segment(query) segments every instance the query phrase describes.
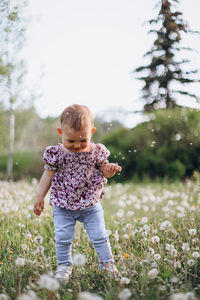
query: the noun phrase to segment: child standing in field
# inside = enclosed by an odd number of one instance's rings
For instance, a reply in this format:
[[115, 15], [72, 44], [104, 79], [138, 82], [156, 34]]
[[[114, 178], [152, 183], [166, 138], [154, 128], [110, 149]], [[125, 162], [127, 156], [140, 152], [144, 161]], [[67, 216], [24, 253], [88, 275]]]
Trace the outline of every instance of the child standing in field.
[[103, 144], [95, 144], [91, 142], [91, 137], [95, 130], [92, 114], [86, 106], [78, 105], [73, 105], [68, 107], [62, 112], [61, 119], [61, 128], [57, 129], [62, 139], [62, 144], [47, 147], [44, 153], [45, 170], [40, 181], [37, 193], [37, 198], [33, 208], [36, 215], [40, 215], [44, 207], [44, 198], [51, 186], [50, 205], [54, 206], [53, 215], [57, 262], [56, 278], [63, 283], [67, 282], [72, 272], [72, 266], [71, 247], [74, 236], [74, 227], [77, 220], [83, 223], [88, 235], [96, 250], [99, 262], [99, 267], [112, 273], [117, 271], [112, 259], [111, 249], [108, 236], [106, 232], [103, 211], [100, 201], [104, 192], [104, 186], [108, 180], [104, 177], [110, 177], [114, 176], [116, 172], [121, 171], [121, 167], [116, 164], [107, 162], [108, 157], [110, 153]]

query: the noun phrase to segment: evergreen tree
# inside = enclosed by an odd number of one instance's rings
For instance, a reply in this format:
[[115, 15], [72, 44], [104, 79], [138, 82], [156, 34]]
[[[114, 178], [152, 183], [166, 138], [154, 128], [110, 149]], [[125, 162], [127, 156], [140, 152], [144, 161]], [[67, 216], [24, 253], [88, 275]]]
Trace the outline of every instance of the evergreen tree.
[[145, 82], [145, 83], [142, 89], [143, 94], [143, 98], [145, 101], [144, 110], [149, 111], [160, 108], [173, 108], [177, 106], [176, 101], [176, 94], [193, 97], [194, 99], [198, 101], [198, 97], [196, 95], [181, 89], [182, 90], [173, 89], [174, 83], [186, 84], [200, 82], [200, 80], [196, 79], [192, 76], [198, 72], [198, 70], [186, 71], [183, 70], [183, 65], [190, 61], [187, 59], [178, 60], [176, 56], [181, 51], [188, 50], [192, 50], [191, 48], [187, 48], [180, 46], [181, 36], [182, 32], [189, 33], [198, 33], [200, 32], [190, 30], [188, 24], [183, 20], [181, 12], [177, 10], [177, 6], [178, 0], [160, 0], [156, 6], [159, 10], [158, 17], [147, 22], [155, 27], [148, 32], [156, 35], [156, 38], [151, 49], [143, 57], [150, 57], [150, 63], [144, 66], [140, 66], [133, 71], [142, 74], [143, 76], [136, 78]]

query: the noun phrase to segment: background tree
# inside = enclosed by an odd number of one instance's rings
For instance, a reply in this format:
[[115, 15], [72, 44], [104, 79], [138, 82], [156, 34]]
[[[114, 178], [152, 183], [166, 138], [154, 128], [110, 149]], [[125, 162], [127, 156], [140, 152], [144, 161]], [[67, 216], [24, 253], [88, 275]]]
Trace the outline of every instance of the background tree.
[[198, 101], [198, 97], [196, 95], [183, 90], [172, 89], [174, 82], [182, 84], [200, 82], [191, 75], [197, 74], [198, 70], [184, 71], [182, 66], [190, 61], [187, 59], [178, 60], [177, 55], [180, 51], [187, 50], [192, 50], [191, 48], [187, 48], [180, 46], [181, 36], [182, 32], [189, 33], [198, 33], [200, 32], [190, 30], [187, 23], [183, 20], [181, 12], [177, 10], [177, 6], [178, 0], [160, 0], [156, 6], [159, 10], [157, 18], [149, 21], [150, 26], [154, 25], [154, 28], [147, 33], [152, 33], [156, 35], [156, 38], [150, 51], [148, 51], [143, 57], [150, 57], [150, 63], [144, 66], [140, 66], [133, 71], [143, 75], [137, 79], [144, 81], [145, 83], [142, 89], [143, 94], [143, 98], [145, 101], [144, 110], [149, 111], [160, 108], [173, 108], [177, 106], [175, 94], [179, 94], [192, 97]]
[[23, 10], [26, 5], [26, 1], [2, 0], [0, 4], [0, 37], [1, 41], [0, 58], [0, 80], [1, 98], [0, 102], [4, 105], [9, 113], [9, 124], [7, 124], [7, 128], [9, 128], [9, 134], [7, 129], [7, 135], [9, 135], [8, 150], [7, 177], [12, 179], [13, 167], [14, 141], [15, 139], [15, 110], [21, 99], [23, 98], [20, 90], [20, 86], [25, 70], [23, 60], [20, 58], [19, 53], [23, 46], [25, 37], [25, 24], [23, 16]]

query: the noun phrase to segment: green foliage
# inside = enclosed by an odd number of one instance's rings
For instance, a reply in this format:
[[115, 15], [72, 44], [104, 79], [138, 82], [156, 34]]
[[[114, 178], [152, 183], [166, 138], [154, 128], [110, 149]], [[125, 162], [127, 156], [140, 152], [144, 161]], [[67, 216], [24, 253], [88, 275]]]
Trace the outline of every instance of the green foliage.
[[178, 108], [174, 109], [163, 109], [147, 114], [149, 121], [143, 123], [132, 129], [121, 128], [112, 134], [104, 137], [103, 142], [111, 152], [110, 160], [117, 163], [122, 166], [123, 170], [119, 176], [113, 178], [118, 181], [123, 181], [133, 179], [155, 178], [182, 179], [188, 176], [191, 176], [195, 169], [199, 170], [200, 166], [200, 160], [199, 156], [200, 146], [200, 124], [199, 126], [200, 113], [198, 110], [185, 108]]
[[[30, 177], [39, 178], [43, 172], [43, 168], [42, 153], [32, 152], [18, 152], [14, 154], [13, 173], [14, 179], [16, 180], [24, 178], [32, 178]], [[0, 179], [3, 179], [5, 175], [6, 171], [7, 161], [7, 155], [0, 155]]]

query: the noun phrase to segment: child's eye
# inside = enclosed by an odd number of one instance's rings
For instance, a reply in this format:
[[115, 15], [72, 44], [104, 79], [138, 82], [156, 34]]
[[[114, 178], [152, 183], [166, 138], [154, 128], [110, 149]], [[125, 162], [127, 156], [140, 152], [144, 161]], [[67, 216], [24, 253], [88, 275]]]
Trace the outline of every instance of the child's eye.
[[86, 142], [86, 140], [81, 140], [82, 143]]
[[68, 140], [69, 143], [74, 143], [74, 140]]

